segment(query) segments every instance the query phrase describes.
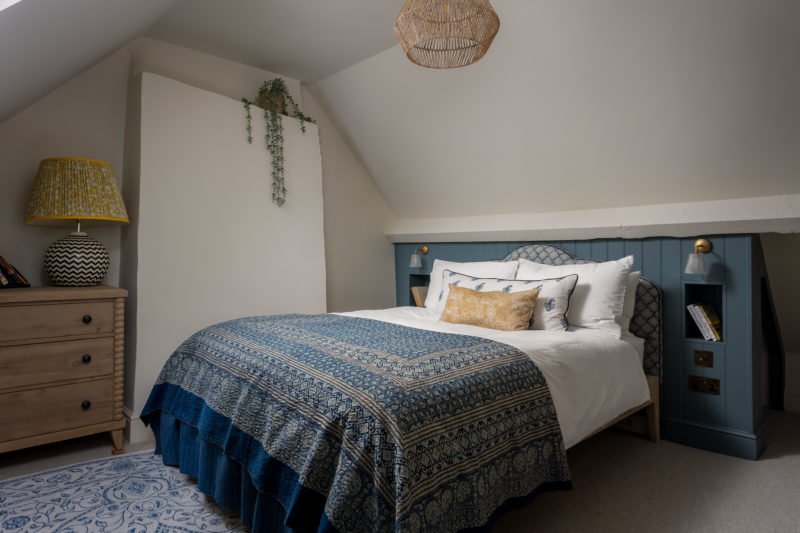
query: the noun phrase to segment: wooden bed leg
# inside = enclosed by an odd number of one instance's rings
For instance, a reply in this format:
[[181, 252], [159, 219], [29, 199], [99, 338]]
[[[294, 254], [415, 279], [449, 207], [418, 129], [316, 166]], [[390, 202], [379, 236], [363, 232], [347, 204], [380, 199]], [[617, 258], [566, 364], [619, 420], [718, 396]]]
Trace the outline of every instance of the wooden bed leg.
[[113, 443], [114, 448], [112, 450], [112, 455], [120, 455], [125, 453], [123, 446], [123, 428], [118, 430], [111, 430], [110, 433]]
[[646, 408], [646, 413], [648, 420], [648, 429], [650, 440], [656, 443], [660, 442], [660, 385], [659, 378], [654, 376], [647, 376], [648, 385], [650, 390], [651, 399], [653, 403]]

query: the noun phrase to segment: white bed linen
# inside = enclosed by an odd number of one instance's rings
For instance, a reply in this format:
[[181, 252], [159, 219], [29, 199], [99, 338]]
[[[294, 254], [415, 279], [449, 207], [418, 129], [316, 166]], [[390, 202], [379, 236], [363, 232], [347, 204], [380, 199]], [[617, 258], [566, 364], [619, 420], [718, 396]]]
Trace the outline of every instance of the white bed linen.
[[649, 391], [642, 365], [643, 340], [628, 334], [619, 339], [609, 332], [584, 328], [571, 328], [567, 331], [528, 330], [524, 331], [501, 331], [467, 325], [446, 323], [435, 320], [425, 308], [399, 307], [390, 309], [357, 311], [339, 314], [383, 321], [421, 329], [483, 337], [516, 347], [531, 358], [541, 370], [548, 384], [555, 407], [566, 447], [570, 447], [624, 412], [649, 400]]

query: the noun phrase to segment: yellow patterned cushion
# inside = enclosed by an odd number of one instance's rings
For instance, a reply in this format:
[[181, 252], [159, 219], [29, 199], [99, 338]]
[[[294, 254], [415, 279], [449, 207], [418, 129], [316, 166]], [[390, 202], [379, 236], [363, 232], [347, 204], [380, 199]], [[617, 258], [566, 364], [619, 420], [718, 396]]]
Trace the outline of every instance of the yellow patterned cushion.
[[440, 320], [445, 322], [465, 324], [500, 330], [513, 331], [528, 329], [538, 293], [538, 289], [512, 293], [500, 291], [492, 291], [482, 292], [449, 284], [449, 293], [444, 310], [441, 315]]

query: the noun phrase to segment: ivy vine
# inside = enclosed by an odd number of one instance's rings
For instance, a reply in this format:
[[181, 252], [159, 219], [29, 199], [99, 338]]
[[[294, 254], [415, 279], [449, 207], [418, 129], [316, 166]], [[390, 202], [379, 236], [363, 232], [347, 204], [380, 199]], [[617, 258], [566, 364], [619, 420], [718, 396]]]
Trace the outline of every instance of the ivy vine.
[[306, 123], [316, 123], [313, 119], [303, 113], [289, 92], [283, 79], [276, 78], [269, 81], [265, 81], [259, 89], [256, 102], [252, 102], [243, 97], [242, 100], [246, 113], [247, 124], [246, 129], [248, 143], [252, 144], [252, 121], [251, 106], [255, 105], [263, 109], [266, 126], [265, 142], [272, 161], [272, 198], [274, 203], [279, 206], [284, 206], [287, 191], [285, 186], [283, 149], [284, 141], [282, 115], [288, 116], [299, 119], [301, 123], [301, 132], [306, 133]]

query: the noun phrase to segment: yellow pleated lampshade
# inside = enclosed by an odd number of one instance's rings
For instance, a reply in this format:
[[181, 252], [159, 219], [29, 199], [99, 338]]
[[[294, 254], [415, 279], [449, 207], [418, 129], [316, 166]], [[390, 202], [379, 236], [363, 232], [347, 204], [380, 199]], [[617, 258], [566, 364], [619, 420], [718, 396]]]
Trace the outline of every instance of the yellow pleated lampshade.
[[71, 225], [77, 220], [82, 222], [129, 223], [128, 215], [110, 163], [95, 160], [76, 158], [49, 158], [41, 161], [28, 204], [25, 221], [36, 224]]

